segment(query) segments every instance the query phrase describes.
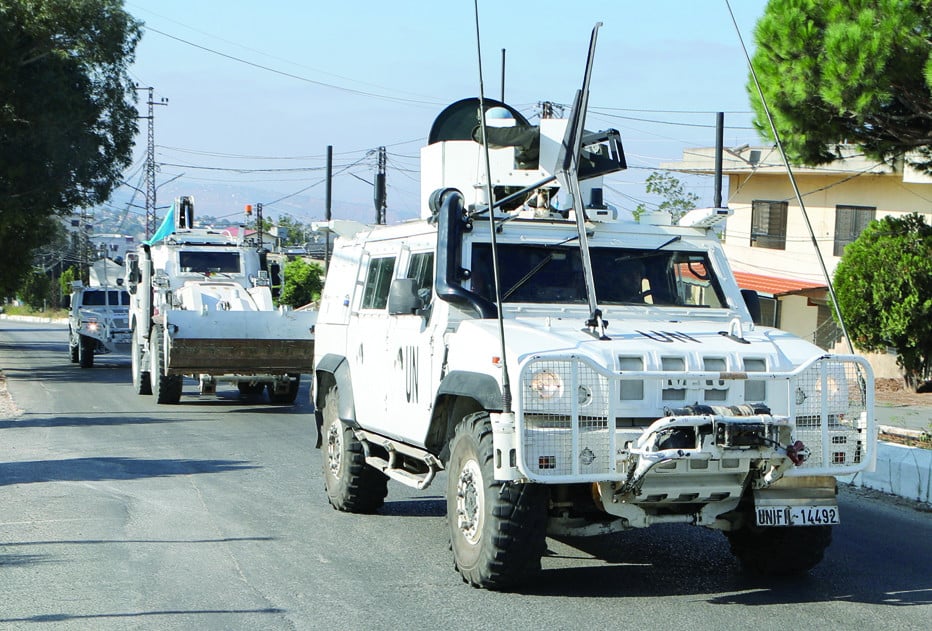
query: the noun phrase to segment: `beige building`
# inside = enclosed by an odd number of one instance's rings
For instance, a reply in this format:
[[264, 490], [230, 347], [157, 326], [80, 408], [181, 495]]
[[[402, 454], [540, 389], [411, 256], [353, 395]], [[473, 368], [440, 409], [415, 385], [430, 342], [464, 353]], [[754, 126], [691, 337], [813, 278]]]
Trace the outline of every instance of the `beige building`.
[[[827, 285], [813, 240], [817, 244], [829, 276], [833, 274], [846, 244], [854, 241], [869, 221], [891, 214], [921, 213], [932, 221], [932, 179], [900, 163], [891, 167], [866, 158], [853, 146], [842, 147], [843, 158], [819, 167], [792, 167], [807, 213], [802, 212], [779, 152], [775, 147], [745, 147], [724, 151], [723, 174], [727, 176], [727, 192], [722, 193], [734, 215], [728, 219], [724, 234], [724, 246], [741, 288], [754, 289], [760, 295], [764, 322], [814, 341], [825, 348], [833, 348], [840, 338], [832, 318]], [[685, 149], [681, 161], [661, 164], [662, 169], [701, 174], [714, 174], [714, 148]], [[895, 354], [869, 357], [878, 377], [899, 377]]]

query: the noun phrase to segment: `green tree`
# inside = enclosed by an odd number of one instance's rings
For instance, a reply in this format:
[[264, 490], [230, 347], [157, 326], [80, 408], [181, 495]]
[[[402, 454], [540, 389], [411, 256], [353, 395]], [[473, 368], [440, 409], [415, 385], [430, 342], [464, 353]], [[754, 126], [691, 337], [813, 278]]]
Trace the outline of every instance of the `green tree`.
[[315, 263], [310, 263], [299, 257], [288, 262], [284, 268], [284, 285], [278, 303], [297, 308], [318, 300], [323, 286], [323, 268]]
[[857, 347], [869, 351], [882, 351], [892, 346], [898, 352], [898, 365], [903, 369], [906, 383], [916, 389], [932, 372], [932, 226], [927, 225], [922, 215], [914, 213], [903, 217], [887, 216], [870, 224], [855, 241], [846, 246], [843, 256], [834, 273], [835, 290], [849, 336]]
[[[858, 144], [870, 158], [890, 162], [909, 151], [910, 162], [921, 170], [932, 173], [932, 151], [930, 147], [932, 99], [932, 2], [925, 0], [770, 0], [755, 30], [756, 50], [752, 61], [781, 139], [792, 162], [821, 165], [838, 157], [840, 143]], [[766, 138], [774, 139], [755, 84], [750, 78], [747, 89], [756, 114], [755, 125]]]
[[80, 275], [79, 271], [73, 266], [65, 270], [59, 277], [59, 288], [62, 295], [67, 296], [71, 294], [72, 290], [72, 282], [78, 279]]
[[38, 269], [28, 268], [21, 286], [18, 296], [21, 301], [32, 308], [37, 310], [45, 308], [50, 298], [51, 280], [47, 274]]
[[[681, 182], [674, 176], [666, 172], [655, 171], [645, 180], [645, 189], [647, 193], [660, 196], [662, 200], [655, 210], [665, 211], [670, 213], [674, 223], [690, 210], [695, 208], [699, 198], [696, 194], [686, 192]], [[648, 210], [647, 205], [639, 204], [634, 213], [637, 219]]]
[[131, 161], [131, 149], [137, 128], [134, 85], [127, 72], [140, 36], [140, 24], [123, 10], [122, 0], [0, 0], [0, 292], [11, 295], [30, 269], [22, 261], [29, 260], [34, 249], [47, 241], [51, 218], [71, 212], [75, 208], [104, 202]]
[[309, 227], [293, 218], [283, 214], [278, 221], [278, 228], [284, 231], [285, 237], [282, 241], [282, 246], [291, 246], [304, 245], [304, 235], [310, 231]]

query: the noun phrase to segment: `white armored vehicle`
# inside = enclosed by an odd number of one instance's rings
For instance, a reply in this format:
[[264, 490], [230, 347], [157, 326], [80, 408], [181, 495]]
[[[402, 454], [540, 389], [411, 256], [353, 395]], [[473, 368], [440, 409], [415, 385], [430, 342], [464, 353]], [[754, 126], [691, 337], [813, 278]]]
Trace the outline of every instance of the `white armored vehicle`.
[[260, 394], [267, 388], [272, 403], [294, 403], [302, 373], [311, 373], [315, 312], [275, 308], [264, 253], [252, 239], [193, 226], [193, 198], [183, 197], [177, 199], [161, 228], [151, 240], [126, 257], [126, 285], [131, 295], [130, 325], [132, 330], [132, 380], [138, 394], [153, 394], [158, 403], [176, 403], [180, 400], [184, 375], [198, 380], [200, 394], [214, 394], [218, 383], [234, 383], [243, 394]]
[[119, 352], [127, 352], [130, 348], [131, 337], [128, 323], [129, 295], [123, 287], [117, 284], [109, 284], [85, 286], [80, 280], [72, 283], [73, 290], [68, 299], [69, 319], [69, 352], [71, 361], [78, 364], [83, 368], [93, 367], [95, 355]]
[[601, 202], [600, 176], [626, 168], [618, 133], [584, 131], [587, 78], [569, 120], [543, 119], [535, 127], [505, 103], [469, 98], [449, 106], [436, 118], [422, 154], [423, 219], [386, 227], [346, 229], [336, 242], [318, 316], [315, 355], [316, 400], [326, 492], [334, 509], [373, 513], [384, 503], [389, 478], [420, 489], [445, 470], [447, 512], [455, 566], [468, 584], [497, 590], [514, 586], [539, 569], [547, 535], [587, 536], [669, 523], [690, 524], [722, 531], [746, 569], [785, 575], [807, 571], [821, 560], [839, 518], [835, 478], [870, 468], [875, 454], [872, 371], [863, 357], [833, 355], [783, 331], [755, 325], [756, 294], [740, 291], [712, 226], [730, 211], [720, 208], [693, 211], [673, 226], [665, 215], [631, 218]]

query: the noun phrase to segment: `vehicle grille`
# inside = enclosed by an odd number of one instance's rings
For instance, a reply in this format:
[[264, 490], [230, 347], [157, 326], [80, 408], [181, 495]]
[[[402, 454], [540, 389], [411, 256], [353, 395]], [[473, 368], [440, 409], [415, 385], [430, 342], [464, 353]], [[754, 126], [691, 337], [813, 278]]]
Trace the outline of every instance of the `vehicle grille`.
[[[773, 416], [786, 417], [794, 423], [793, 440], [800, 440], [810, 449], [810, 459], [786, 475], [845, 475], [863, 469], [871, 458], [876, 443], [873, 422], [873, 375], [865, 359], [853, 356], [820, 357], [791, 373], [761, 372], [750, 373], [681, 371], [609, 371], [584, 358], [575, 356], [537, 356], [522, 366], [516, 431], [519, 437], [518, 460], [528, 478], [545, 481], [587, 481], [621, 479], [627, 474], [623, 460], [629, 448], [651, 422], [665, 417], [670, 383], [682, 384], [691, 397], [715, 382], [717, 391], [726, 390], [734, 397], [743, 396], [752, 375], [754, 383], [767, 385], [753, 391], [768, 394], [765, 403]], [[632, 401], [632, 379], [642, 384], [643, 395]], [[747, 402], [733, 398], [722, 403], [736, 406]]]

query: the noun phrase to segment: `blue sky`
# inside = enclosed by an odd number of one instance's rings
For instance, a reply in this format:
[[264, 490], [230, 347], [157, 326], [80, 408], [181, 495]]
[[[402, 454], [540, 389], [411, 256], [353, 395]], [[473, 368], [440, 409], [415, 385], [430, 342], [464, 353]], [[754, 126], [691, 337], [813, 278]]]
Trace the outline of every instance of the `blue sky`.
[[[199, 213], [217, 216], [240, 212], [244, 203], [263, 202], [271, 213], [287, 213], [304, 222], [323, 218], [325, 151], [332, 144], [334, 155], [333, 212], [364, 220], [374, 215], [371, 190], [377, 146], [388, 147], [388, 221], [417, 216], [419, 152], [435, 116], [449, 103], [478, 93], [479, 85], [473, 0], [429, 0], [360, 1], [228, 0], [221, 5], [203, 0], [127, 0], [126, 9], [147, 25], [130, 74], [142, 86], [154, 86], [156, 99], [167, 98], [169, 104], [154, 111], [159, 206], [184, 193], [199, 196]], [[683, 148], [714, 144], [714, 111], [725, 111], [725, 146], [760, 142], [750, 125], [746, 62], [725, 0], [653, 0], [497, 2], [478, 0], [486, 97], [501, 97], [501, 50], [506, 49], [505, 100], [533, 119], [538, 101], [570, 102], [581, 82], [590, 31], [601, 20], [587, 128], [619, 128], [631, 168], [610, 182], [606, 200], [629, 209], [648, 199], [643, 182], [662, 161], [680, 159]], [[730, 0], [745, 44], [753, 46], [753, 28], [767, 3], [763, 0]], [[146, 122], [141, 120], [135, 163], [126, 173], [126, 180], [144, 189], [141, 169], [146, 147]], [[706, 203], [711, 203], [711, 180], [696, 178], [686, 183]]]

